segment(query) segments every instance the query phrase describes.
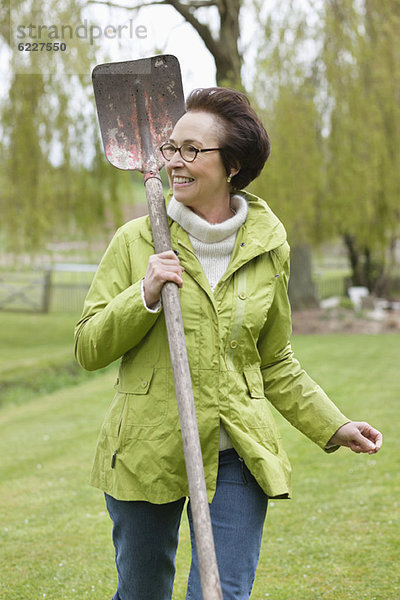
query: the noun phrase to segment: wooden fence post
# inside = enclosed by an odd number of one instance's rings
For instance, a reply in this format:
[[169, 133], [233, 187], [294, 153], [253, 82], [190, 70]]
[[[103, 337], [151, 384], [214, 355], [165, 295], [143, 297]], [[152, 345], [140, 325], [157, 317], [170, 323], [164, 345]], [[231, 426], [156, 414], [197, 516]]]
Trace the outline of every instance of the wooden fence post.
[[52, 280], [52, 272], [51, 268], [44, 270], [43, 288], [42, 305], [42, 313], [48, 313], [50, 309], [51, 296]]

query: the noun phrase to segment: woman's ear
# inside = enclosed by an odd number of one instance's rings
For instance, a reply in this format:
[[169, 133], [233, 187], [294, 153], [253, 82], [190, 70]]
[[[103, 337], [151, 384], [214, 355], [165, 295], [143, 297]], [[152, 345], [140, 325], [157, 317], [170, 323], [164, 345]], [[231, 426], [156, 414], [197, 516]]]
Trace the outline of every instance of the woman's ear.
[[236, 174], [237, 175], [241, 168], [241, 165], [238, 163], [235, 164], [231, 164], [229, 167], [229, 172], [226, 174], [232, 176], [233, 178]]
[[229, 170], [229, 174], [228, 174], [226, 179], [227, 183], [231, 183], [232, 178], [240, 171], [240, 168], [232, 167]]

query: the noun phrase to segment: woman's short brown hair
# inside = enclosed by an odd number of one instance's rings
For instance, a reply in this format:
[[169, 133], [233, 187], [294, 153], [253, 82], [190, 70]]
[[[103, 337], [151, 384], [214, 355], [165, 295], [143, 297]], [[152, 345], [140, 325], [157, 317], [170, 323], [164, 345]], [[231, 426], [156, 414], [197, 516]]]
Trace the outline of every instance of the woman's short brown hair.
[[212, 87], [208, 88], [199, 88], [192, 91], [186, 101], [186, 111], [203, 111], [211, 113], [220, 119], [226, 128], [224, 138], [219, 143], [222, 148], [221, 157], [228, 176], [233, 168], [240, 168], [239, 172], [232, 178], [232, 187], [236, 189], [244, 188], [259, 175], [270, 153], [270, 143], [268, 135], [262, 123], [251, 106], [247, 96], [243, 93], [232, 89], [219, 87]]

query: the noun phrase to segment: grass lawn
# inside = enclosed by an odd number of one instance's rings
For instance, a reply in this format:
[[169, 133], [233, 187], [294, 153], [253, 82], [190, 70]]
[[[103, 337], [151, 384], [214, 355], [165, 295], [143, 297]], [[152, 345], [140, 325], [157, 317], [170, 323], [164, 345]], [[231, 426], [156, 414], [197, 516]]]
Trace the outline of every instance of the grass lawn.
[[[399, 499], [400, 495], [400, 445], [398, 427], [400, 380], [398, 374], [400, 336], [391, 334], [375, 336], [337, 335], [295, 337], [294, 346], [303, 364], [350, 418], [368, 420], [385, 433], [384, 449], [375, 456], [358, 456], [344, 449], [332, 455], [326, 455], [278, 416], [279, 424], [293, 467], [293, 501], [271, 501], [265, 529], [261, 554], [252, 600], [287, 600], [400, 599], [399, 563], [400, 559]], [[106, 513], [101, 492], [89, 487], [87, 481], [98, 430], [111, 397], [115, 373], [114, 368], [77, 385], [35, 397], [25, 404], [7, 404], [0, 411], [0, 598], [6, 600], [68, 600], [88, 598], [111, 600], [116, 580], [114, 569], [110, 522]], [[190, 557], [190, 543], [185, 516], [182, 523], [174, 600], [183, 600]], [[9, 350], [18, 359], [18, 341]], [[29, 354], [27, 350], [22, 352], [27, 361]], [[37, 335], [40, 341], [41, 331], [38, 326]]]
[[0, 407], [11, 404], [22, 404], [38, 395], [93, 378], [93, 374], [89, 374], [80, 368], [74, 358], [74, 326], [79, 318], [78, 314], [49, 314], [0, 312]]
[[36, 363], [40, 360], [48, 361], [50, 357], [62, 355], [69, 358], [73, 357], [73, 332], [74, 326], [80, 315], [0, 312], [0, 376], [16, 368], [24, 368]]

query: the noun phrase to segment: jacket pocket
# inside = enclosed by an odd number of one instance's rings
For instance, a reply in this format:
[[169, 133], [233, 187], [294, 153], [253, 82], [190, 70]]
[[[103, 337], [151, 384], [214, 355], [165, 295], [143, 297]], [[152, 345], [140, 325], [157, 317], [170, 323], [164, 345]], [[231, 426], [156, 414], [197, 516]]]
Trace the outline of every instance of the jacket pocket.
[[267, 400], [264, 393], [264, 388], [262, 375], [260, 369], [246, 369], [243, 371], [244, 385], [244, 394], [240, 397], [236, 398], [231, 401], [231, 415], [234, 421], [238, 421], [243, 429], [252, 437], [262, 444], [269, 448], [274, 454], [278, 452], [279, 440], [279, 436], [276, 425]]
[[132, 368], [129, 364], [125, 366], [121, 366], [115, 386], [115, 389], [119, 392], [125, 394], [134, 394], [143, 395], [148, 393], [151, 381], [152, 381], [154, 373], [154, 367], [141, 367], [140, 370]]
[[245, 369], [243, 373], [245, 378], [248, 389], [249, 395], [253, 398], [261, 398], [265, 399], [263, 381], [261, 371], [258, 369]]
[[121, 373], [115, 387], [125, 396], [126, 404], [123, 411], [120, 434], [123, 440], [138, 439], [152, 440], [164, 438], [168, 434], [167, 419], [169, 402], [167, 369], [155, 369], [151, 367], [142, 367], [139, 372]]
[[270, 427], [271, 416], [264, 393], [263, 381], [260, 369], [247, 369], [243, 371], [245, 383], [245, 395], [240, 403], [240, 409], [241, 421], [247, 428], [257, 430], [264, 430]]

